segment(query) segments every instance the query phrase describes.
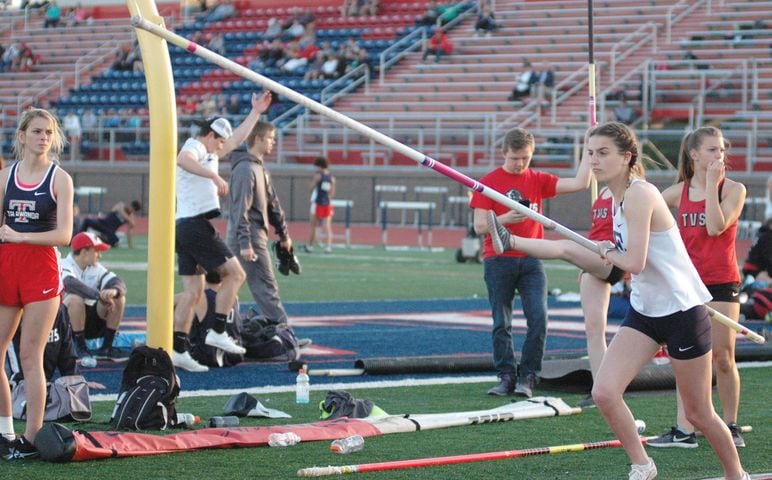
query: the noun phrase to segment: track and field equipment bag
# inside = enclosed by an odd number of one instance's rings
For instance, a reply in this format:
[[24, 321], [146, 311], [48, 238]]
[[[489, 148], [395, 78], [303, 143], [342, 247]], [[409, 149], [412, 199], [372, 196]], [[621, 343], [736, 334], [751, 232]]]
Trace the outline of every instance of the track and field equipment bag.
[[[89, 421], [92, 416], [92, 411], [88, 384], [82, 375], [69, 375], [60, 377], [47, 384], [47, 394], [44, 421], [64, 421], [73, 420], [83, 422]], [[14, 418], [21, 420], [26, 420], [26, 401], [24, 380], [20, 380], [12, 389], [12, 413]]]

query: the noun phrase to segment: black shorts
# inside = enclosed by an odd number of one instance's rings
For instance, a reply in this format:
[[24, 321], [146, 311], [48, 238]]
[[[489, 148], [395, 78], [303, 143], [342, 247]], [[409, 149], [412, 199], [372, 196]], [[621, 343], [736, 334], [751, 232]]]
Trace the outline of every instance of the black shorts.
[[613, 285], [617, 283], [624, 278], [625, 272], [619, 268], [614, 264], [611, 271], [605, 280], [608, 284]]
[[180, 219], [176, 223], [176, 229], [175, 250], [178, 256], [178, 267], [180, 275], [188, 276], [203, 273], [198, 270], [198, 266], [202, 267], [206, 272], [214, 272], [229, 259], [234, 256], [230, 250], [225, 244], [210, 221], [202, 216]]
[[731, 282], [729, 283], [710, 285], [706, 285], [709, 292], [713, 297], [712, 301], [732, 303], [740, 303], [739, 300], [740, 284], [736, 282]]
[[103, 337], [106, 327], [106, 321], [98, 316], [97, 308], [98, 302], [94, 304], [85, 306], [85, 323], [84, 332], [85, 338], [91, 339]]
[[709, 352], [712, 347], [711, 322], [707, 309], [704, 305], [698, 305], [686, 311], [682, 311], [662, 317], [651, 317], [643, 315], [631, 308], [629, 309], [622, 326], [632, 328], [650, 337], [658, 344], [666, 344], [669, 356], [678, 360], [687, 360], [697, 358]]

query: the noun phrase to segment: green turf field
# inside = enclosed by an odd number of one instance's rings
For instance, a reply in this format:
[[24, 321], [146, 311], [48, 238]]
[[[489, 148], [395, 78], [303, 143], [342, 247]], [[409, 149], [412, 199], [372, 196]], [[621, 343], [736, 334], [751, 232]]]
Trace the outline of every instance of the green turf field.
[[[612, 434], [596, 409], [590, 409], [577, 416], [528, 420], [393, 435], [366, 439], [364, 451], [349, 456], [330, 453], [329, 442], [312, 442], [292, 447], [216, 450], [140, 458], [107, 460], [67, 464], [48, 464], [36, 461], [2, 464], [0, 478], [27, 479], [277, 479], [294, 478], [297, 469], [313, 466], [340, 465], [551, 446], [612, 439]], [[302, 255], [303, 275], [280, 278], [284, 302], [331, 300], [365, 300], [486, 297], [480, 264], [457, 264], [454, 252], [385, 251], [379, 248], [341, 249], [330, 255]], [[407, 470], [354, 475], [382, 479], [599, 479], [626, 478], [628, 468], [625, 453], [620, 448]], [[484, 395], [492, 383], [472, 384], [349, 390], [356, 397], [372, 400], [389, 413], [428, 413], [488, 409], [508, 401]], [[753, 425], [754, 431], [746, 435], [747, 448], [741, 450], [741, 458], [750, 473], [772, 472], [772, 444], [769, 440], [772, 423], [768, 401], [769, 381], [772, 367], [742, 369], [741, 425]], [[698, 479], [721, 476], [721, 467], [703, 438], [698, 450], [665, 449], [651, 451], [663, 479]], [[103, 259], [129, 283], [129, 304], [144, 304], [146, 292], [146, 239], [139, 238], [137, 250], [121, 248], [108, 252]], [[675, 400], [673, 392], [635, 394], [627, 399], [635, 415], [648, 423], [647, 435], [659, 434], [674, 422]], [[257, 396], [266, 406], [286, 411], [295, 417], [288, 423], [306, 423], [318, 419], [317, 405], [327, 390], [313, 390], [309, 406], [297, 406], [288, 392]], [[204, 418], [220, 414], [227, 397], [180, 398], [178, 405], [179, 412], [192, 412]], [[549, 264], [550, 287], [576, 291], [576, 269], [559, 262]], [[94, 423], [78, 425], [85, 430], [106, 429], [113, 402], [94, 403]], [[584, 395], [537, 390], [535, 394], [559, 396], [572, 405]], [[242, 425], [271, 425], [282, 421], [247, 419]], [[241, 301], [250, 302], [248, 290], [242, 290]], [[24, 426], [17, 422], [17, 432]]]
[[[297, 253], [303, 269], [301, 276], [291, 274], [287, 277], [277, 274], [284, 303], [318, 301], [415, 299], [488, 297], [482, 277], [482, 265], [474, 263], [456, 263], [455, 250], [433, 251], [424, 250], [387, 251], [379, 247], [349, 248], [339, 247], [331, 254], [316, 253], [310, 254]], [[116, 272], [128, 285], [128, 303], [134, 305], [146, 303], [147, 286], [147, 237], [138, 237], [136, 241], [137, 249], [118, 248], [108, 251], [103, 257], [103, 263]], [[578, 269], [564, 262], [554, 261], [546, 263], [551, 288], [559, 288], [563, 291], [578, 291], [577, 275]], [[252, 297], [245, 285], [240, 292], [241, 303], [252, 303]], [[177, 276], [175, 291], [182, 290]]]
[[[302, 443], [293, 447], [214, 450], [140, 458], [106, 460], [66, 464], [51, 464], [35, 461], [2, 464], [0, 477], [17, 479], [206, 479], [292, 479], [297, 469], [312, 466], [340, 465], [497, 451], [606, 440], [613, 437], [596, 408], [574, 416], [514, 421], [502, 424], [489, 424], [366, 438], [364, 451], [349, 455], [332, 454], [327, 441]], [[407, 470], [360, 474], [364, 478], [391, 479], [485, 479], [501, 478], [524, 479], [598, 479], [627, 478], [627, 458], [621, 448]], [[493, 408], [507, 401], [485, 395], [488, 384], [447, 385], [427, 387], [349, 390], [355, 397], [370, 399], [390, 413], [429, 413]], [[769, 406], [765, 395], [772, 368], [741, 369], [743, 384], [741, 414], [742, 424], [753, 424], [754, 432], [745, 435], [747, 447], [740, 451], [746, 469], [756, 473], [772, 471], [772, 450]], [[703, 438], [698, 449], [648, 449], [659, 466], [661, 479], [698, 479], [721, 476], [721, 467]], [[648, 425], [647, 435], [657, 434], [673, 422], [675, 400], [673, 392], [630, 396], [628, 401], [636, 417], [644, 419]], [[257, 395], [264, 405], [286, 411], [295, 417], [288, 423], [313, 422], [318, 416], [316, 405], [326, 393], [314, 390], [309, 405], [297, 406], [289, 394]], [[205, 418], [221, 413], [226, 397], [179, 399], [179, 411], [195, 412]], [[86, 430], [105, 429], [112, 402], [95, 403], [95, 424], [81, 425]], [[538, 394], [560, 396], [571, 405], [583, 396], [536, 390]], [[246, 419], [241, 425], [266, 425], [280, 423], [275, 420]]]

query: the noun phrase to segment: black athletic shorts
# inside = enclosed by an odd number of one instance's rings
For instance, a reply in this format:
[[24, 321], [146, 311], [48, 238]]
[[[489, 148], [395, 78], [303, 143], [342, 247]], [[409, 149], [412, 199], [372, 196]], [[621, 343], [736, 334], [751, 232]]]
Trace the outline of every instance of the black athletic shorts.
[[206, 272], [213, 272], [222, 265], [230, 258], [234, 256], [230, 250], [225, 244], [210, 221], [202, 216], [179, 219], [176, 223], [176, 231], [175, 250], [178, 256], [178, 264], [179, 274], [187, 276], [199, 274], [198, 266], [202, 267]]
[[730, 283], [707, 285], [706, 286], [713, 299], [712, 301], [732, 303], [739, 303], [740, 284], [736, 282], [730, 282]]
[[711, 324], [707, 309], [704, 305], [698, 305], [686, 311], [682, 311], [662, 317], [651, 317], [643, 315], [633, 309], [629, 308], [622, 326], [632, 328], [639, 331], [653, 339], [657, 344], [666, 344], [669, 356], [678, 360], [687, 360], [697, 358], [709, 352], [712, 347]]
[[94, 304], [85, 306], [85, 317], [84, 337], [90, 339], [104, 337], [104, 332], [106, 328], [106, 321], [98, 316], [97, 309], [98, 301]]
[[625, 272], [616, 266], [617, 265], [612, 265], [612, 269], [611, 271], [605, 280], [608, 284], [613, 285], [617, 283], [624, 278]]

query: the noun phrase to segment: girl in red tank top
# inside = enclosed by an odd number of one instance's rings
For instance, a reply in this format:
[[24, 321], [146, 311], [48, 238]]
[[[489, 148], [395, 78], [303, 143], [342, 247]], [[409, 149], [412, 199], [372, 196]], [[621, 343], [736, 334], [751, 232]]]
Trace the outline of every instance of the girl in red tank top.
[[[735, 244], [737, 223], [745, 201], [746, 191], [745, 186], [726, 177], [726, 143], [720, 130], [714, 127], [702, 127], [686, 135], [681, 144], [677, 183], [666, 189], [662, 195], [669, 207], [677, 209], [677, 224], [688, 253], [702, 280], [714, 298], [708, 305], [737, 322], [739, 318], [739, 285], [740, 279]], [[741, 447], [745, 445], [736, 425], [739, 406], [740, 382], [735, 360], [735, 331], [717, 322], [712, 322], [713, 359], [724, 420], [730, 428], [736, 446]], [[691, 434], [695, 428], [686, 420], [679, 397], [677, 427], [681, 434]], [[667, 435], [674, 436], [680, 433], [673, 430], [658, 441], [648, 443], [654, 446], [667, 446]]]
[[13, 166], [0, 171], [0, 203], [3, 207], [2, 224], [0, 228], [0, 345], [8, 345], [19, 324], [23, 325], [21, 336], [21, 364], [25, 379], [27, 421], [24, 436], [16, 437], [11, 419], [11, 396], [5, 369], [0, 369], [0, 444], [5, 458], [11, 460], [37, 456], [33, 440], [42, 426], [46, 397], [46, 382], [43, 366], [43, 352], [60, 304], [61, 276], [57, 246], [68, 245], [72, 234], [73, 186], [70, 176], [52, 162], [54, 155], [62, 152], [63, 136], [56, 120], [49, 112], [39, 109], [30, 109], [21, 116], [16, 133], [14, 151], [17, 161]]

